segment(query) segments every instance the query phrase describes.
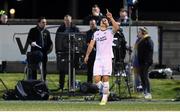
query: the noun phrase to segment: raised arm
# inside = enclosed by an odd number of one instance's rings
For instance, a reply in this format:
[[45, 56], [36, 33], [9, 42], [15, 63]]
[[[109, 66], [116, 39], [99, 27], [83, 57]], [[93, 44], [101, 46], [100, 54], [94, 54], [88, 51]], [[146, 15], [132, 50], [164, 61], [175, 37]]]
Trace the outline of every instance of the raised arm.
[[118, 24], [114, 19], [112, 15], [113, 14], [109, 12], [107, 8], [107, 13], [106, 14], [107, 18], [111, 21], [113, 29], [113, 32], [117, 32], [119, 29], [120, 28]]

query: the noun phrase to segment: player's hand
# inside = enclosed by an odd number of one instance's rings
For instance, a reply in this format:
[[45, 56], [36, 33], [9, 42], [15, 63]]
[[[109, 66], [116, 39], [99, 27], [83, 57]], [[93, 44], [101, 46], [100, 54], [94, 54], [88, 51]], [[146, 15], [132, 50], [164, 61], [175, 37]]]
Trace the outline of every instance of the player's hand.
[[87, 64], [89, 57], [87, 56], [85, 56], [84, 61], [85, 64]]
[[113, 19], [112, 13], [109, 12], [108, 9], [106, 9], [107, 13], [106, 14], [107, 18], [111, 19], [112, 17]]

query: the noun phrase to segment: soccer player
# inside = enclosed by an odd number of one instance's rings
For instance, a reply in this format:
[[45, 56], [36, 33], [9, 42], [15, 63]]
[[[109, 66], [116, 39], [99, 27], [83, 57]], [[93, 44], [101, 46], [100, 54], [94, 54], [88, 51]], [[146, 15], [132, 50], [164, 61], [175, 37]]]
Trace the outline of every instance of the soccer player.
[[[93, 36], [91, 41], [88, 47], [84, 61], [86, 63], [87, 63], [89, 56], [91, 52], [94, 47], [96, 41], [96, 57], [93, 70], [93, 73], [95, 81], [96, 84], [100, 91], [101, 89], [103, 94], [100, 104], [101, 105], [106, 105], [107, 101], [108, 101], [109, 89], [109, 76], [111, 76], [112, 70], [112, 61], [113, 55], [112, 46], [114, 34], [119, 28], [119, 26], [114, 19], [111, 13], [107, 10], [106, 17], [107, 15], [107, 18], [103, 17], [100, 23], [100, 30], [96, 31]], [[113, 29], [108, 29], [109, 25], [109, 21], [111, 21]], [[102, 82], [101, 80], [102, 78]]]

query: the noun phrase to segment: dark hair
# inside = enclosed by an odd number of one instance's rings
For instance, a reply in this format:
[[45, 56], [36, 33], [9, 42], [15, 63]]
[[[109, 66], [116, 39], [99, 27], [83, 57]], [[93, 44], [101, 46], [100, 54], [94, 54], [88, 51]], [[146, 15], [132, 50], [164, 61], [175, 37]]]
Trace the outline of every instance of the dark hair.
[[63, 17], [65, 18], [69, 17], [72, 18], [72, 16], [68, 14]]
[[94, 8], [98, 7], [99, 9], [99, 7], [96, 3], [95, 6], [94, 4], [92, 8]]
[[105, 19], [109, 19], [105, 16], [102, 16], [100, 20], [100, 21], [105, 18]]
[[120, 11], [121, 12], [128, 12], [125, 8], [121, 8]]
[[37, 22], [39, 22], [37, 23], [41, 22], [42, 19], [46, 19], [46, 18], [42, 16], [43, 17], [39, 17]]
[[96, 21], [96, 20], [92, 18], [92, 19], [89, 20], [89, 22], [92, 21]]

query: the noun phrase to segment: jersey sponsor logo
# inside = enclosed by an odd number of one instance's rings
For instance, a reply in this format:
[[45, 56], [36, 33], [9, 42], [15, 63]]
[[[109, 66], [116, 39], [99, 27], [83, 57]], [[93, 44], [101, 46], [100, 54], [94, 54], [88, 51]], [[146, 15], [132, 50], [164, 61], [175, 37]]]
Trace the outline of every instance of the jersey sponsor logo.
[[107, 40], [107, 37], [105, 36], [103, 36], [96, 39], [98, 41], [102, 41]]

